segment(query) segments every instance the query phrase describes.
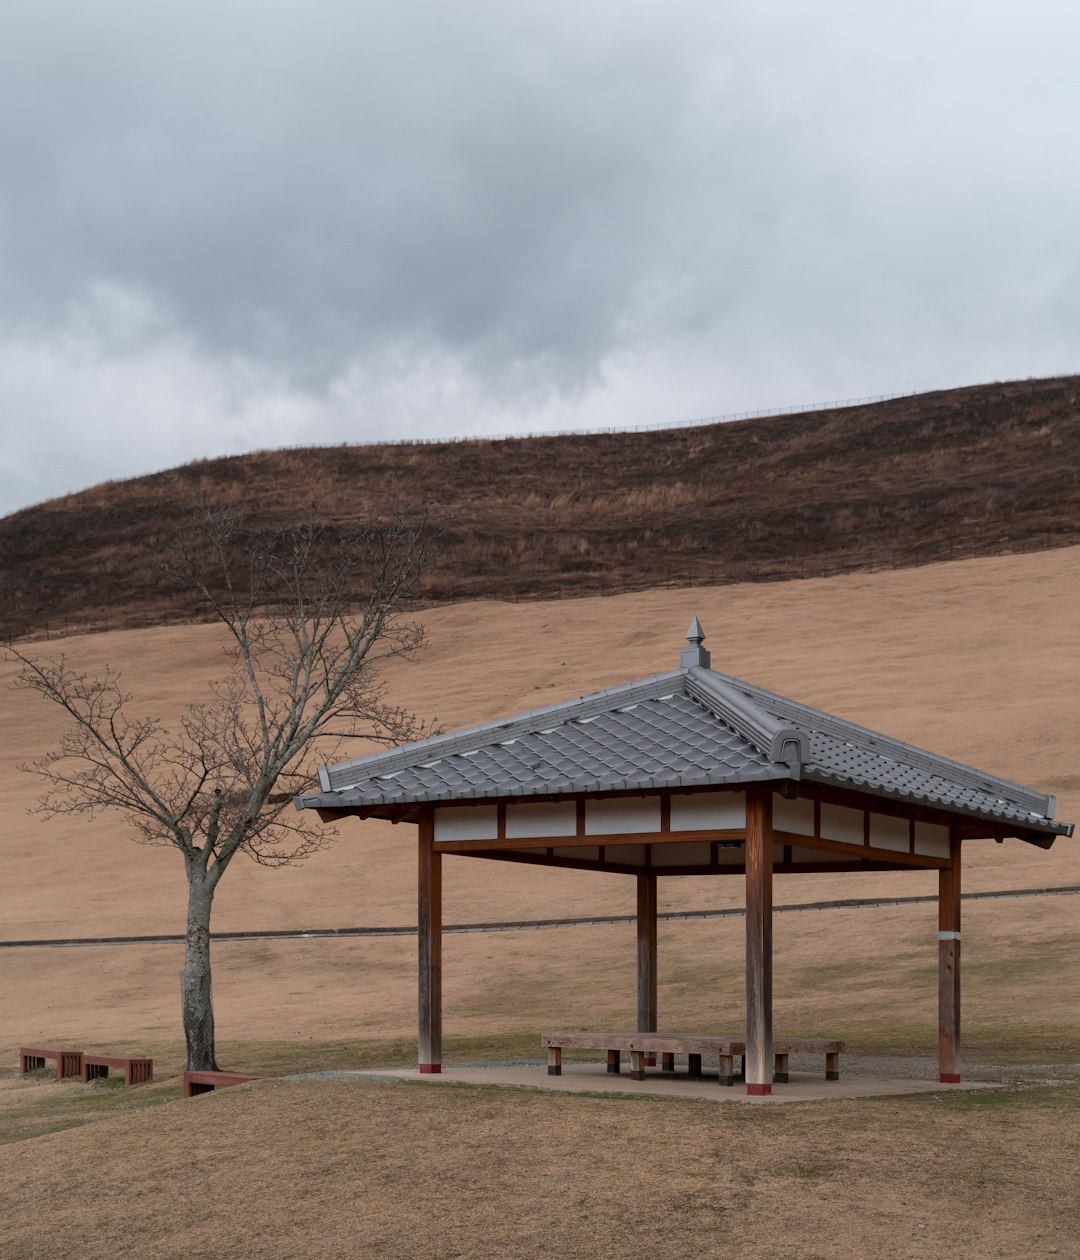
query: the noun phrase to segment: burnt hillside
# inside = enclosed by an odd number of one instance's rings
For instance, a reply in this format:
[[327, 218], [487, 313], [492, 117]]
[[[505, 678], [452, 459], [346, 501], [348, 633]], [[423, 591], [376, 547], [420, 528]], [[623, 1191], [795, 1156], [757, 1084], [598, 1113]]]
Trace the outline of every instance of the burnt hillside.
[[190, 598], [163, 582], [157, 566], [176, 530], [199, 500], [245, 506], [258, 524], [289, 524], [309, 515], [314, 504], [326, 521], [348, 524], [384, 515], [394, 507], [452, 518], [439, 565], [428, 574], [425, 596], [432, 601], [565, 596], [662, 584], [773, 580], [1080, 543], [1080, 377], [1068, 377], [957, 389], [851, 408], [653, 432], [423, 444], [294, 449], [193, 463], [158, 474], [102, 485], [0, 519], [0, 633], [9, 636], [94, 625], [146, 624], [199, 615]]

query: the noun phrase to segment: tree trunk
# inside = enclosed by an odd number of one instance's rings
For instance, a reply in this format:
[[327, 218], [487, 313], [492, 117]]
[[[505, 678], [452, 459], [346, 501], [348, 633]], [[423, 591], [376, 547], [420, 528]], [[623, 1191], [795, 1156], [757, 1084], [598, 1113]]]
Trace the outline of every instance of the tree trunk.
[[212, 883], [202, 867], [189, 862], [187, 869], [189, 890], [184, 969], [182, 975], [182, 1011], [187, 1050], [187, 1071], [219, 1071], [215, 1055], [215, 1037], [212, 1001], [210, 949], [210, 919], [216, 880]]

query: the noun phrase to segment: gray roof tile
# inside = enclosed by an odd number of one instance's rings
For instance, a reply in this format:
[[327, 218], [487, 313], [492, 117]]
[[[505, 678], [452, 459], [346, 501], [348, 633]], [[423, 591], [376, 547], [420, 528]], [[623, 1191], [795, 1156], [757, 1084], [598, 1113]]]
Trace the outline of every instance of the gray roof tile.
[[322, 791], [297, 798], [297, 808], [371, 808], [385, 805], [598, 791], [643, 790], [803, 778], [1020, 825], [1052, 834], [1071, 834], [1071, 825], [1053, 822], [1053, 799], [711, 670], [693, 666], [330, 767], [320, 773]]

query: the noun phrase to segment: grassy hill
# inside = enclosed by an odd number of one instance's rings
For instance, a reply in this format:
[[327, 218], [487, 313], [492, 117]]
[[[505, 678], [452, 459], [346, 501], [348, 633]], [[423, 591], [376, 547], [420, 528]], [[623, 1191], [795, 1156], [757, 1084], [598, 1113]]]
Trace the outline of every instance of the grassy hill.
[[107, 484], [15, 513], [0, 521], [0, 636], [64, 632], [89, 626], [154, 625], [200, 615], [189, 596], [163, 582], [157, 567], [177, 527], [200, 500], [244, 506], [254, 526], [289, 524], [318, 508], [325, 520], [345, 526], [399, 509], [451, 521], [439, 564], [428, 574], [424, 596], [433, 603], [607, 594], [659, 586], [756, 582], [926, 564], [944, 559], [1029, 551], [1080, 543], [1080, 377], [967, 387], [852, 408], [652, 432], [490, 441], [294, 449], [197, 462], [150, 476]]

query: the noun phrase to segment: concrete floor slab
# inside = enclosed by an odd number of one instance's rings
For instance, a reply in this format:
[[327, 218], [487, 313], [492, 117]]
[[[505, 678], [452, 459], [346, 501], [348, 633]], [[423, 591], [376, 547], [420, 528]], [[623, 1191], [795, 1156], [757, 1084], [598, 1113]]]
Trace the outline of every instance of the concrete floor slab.
[[700, 1080], [689, 1078], [683, 1073], [671, 1074], [649, 1071], [643, 1081], [631, 1080], [628, 1071], [610, 1075], [601, 1063], [564, 1063], [561, 1076], [548, 1076], [546, 1066], [501, 1064], [457, 1067], [445, 1064], [441, 1073], [421, 1075], [416, 1068], [355, 1072], [356, 1077], [368, 1076], [416, 1081], [436, 1086], [462, 1084], [542, 1089], [557, 1092], [618, 1093], [755, 1105], [826, 1100], [1003, 1088], [999, 1083], [980, 1081], [942, 1084], [935, 1080], [902, 1079], [857, 1075], [830, 1082], [819, 1073], [792, 1072], [788, 1084], [775, 1084], [771, 1096], [748, 1096], [741, 1081], [730, 1087], [719, 1086], [717, 1074], [706, 1071]]

